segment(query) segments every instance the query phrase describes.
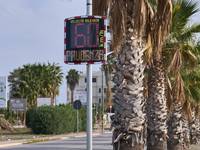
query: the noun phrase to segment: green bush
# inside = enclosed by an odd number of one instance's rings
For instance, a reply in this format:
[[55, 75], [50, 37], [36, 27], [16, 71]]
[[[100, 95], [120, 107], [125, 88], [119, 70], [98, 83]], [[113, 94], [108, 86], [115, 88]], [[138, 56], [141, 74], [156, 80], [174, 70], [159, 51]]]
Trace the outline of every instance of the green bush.
[[[62, 105], [53, 107], [51, 106], [42, 106], [37, 108], [33, 108], [33, 107], [28, 109], [26, 117], [26, 123], [28, 127], [32, 128], [33, 132], [36, 134], [59, 134], [73, 132], [77, 132], [77, 110], [75, 110], [71, 104], [67, 104], [69, 105]], [[79, 131], [86, 131], [87, 127], [87, 117], [86, 119], [87, 114], [87, 110], [86, 106], [82, 106], [80, 110], [78, 111], [79, 119]], [[93, 118], [93, 125], [94, 123], [94, 116]]]

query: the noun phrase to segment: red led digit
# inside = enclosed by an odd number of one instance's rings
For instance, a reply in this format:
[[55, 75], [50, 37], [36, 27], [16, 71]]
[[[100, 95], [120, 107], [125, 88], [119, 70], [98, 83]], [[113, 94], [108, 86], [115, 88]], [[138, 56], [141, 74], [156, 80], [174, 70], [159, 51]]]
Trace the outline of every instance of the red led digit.
[[[84, 25], [84, 23], [77, 23], [75, 26], [75, 44], [76, 48], [84, 48], [84, 47], [86, 44], [86, 36], [83, 35], [85, 34], [78, 34], [77, 31], [77, 27], [80, 26]], [[83, 45], [78, 45], [77, 40], [78, 37], [83, 37]]]
[[[90, 26], [92, 25], [96, 25], [96, 44], [94, 45], [90, 45], [90, 37], [91, 36], [87, 36], [87, 45], [90, 47], [97, 47], [98, 44], [99, 46], [99, 37], [98, 33], [99, 29], [99, 24], [95, 22], [93, 23], [89, 23], [87, 26], [87, 34], [89, 34], [90, 35]], [[91, 33], [91, 34], [95, 34], [93, 33]]]

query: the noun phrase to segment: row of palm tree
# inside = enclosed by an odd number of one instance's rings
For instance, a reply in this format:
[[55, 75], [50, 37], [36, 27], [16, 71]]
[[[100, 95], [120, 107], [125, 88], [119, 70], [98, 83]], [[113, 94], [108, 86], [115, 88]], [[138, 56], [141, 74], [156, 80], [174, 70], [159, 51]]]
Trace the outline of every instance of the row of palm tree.
[[[168, 93], [169, 95], [170, 93], [174, 96], [167, 95], [173, 99], [170, 100], [168, 97], [168, 105], [171, 101], [171, 106], [168, 107], [171, 108], [172, 112], [169, 117], [169, 122], [171, 122], [168, 127], [169, 128], [169, 132], [168, 149], [180, 149], [188, 143], [189, 139], [193, 144], [194, 139], [191, 134], [190, 138], [185, 138], [183, 134], [182, 127], [183, 121], [186, 124], [188, 124], [184, 118], [183, 113], [188, 115], [186, 116], [191, 123], [191, 108], [183, 107], [188, 105], [189, 101], [191, 105], [191, 99], [198, 100], [199, 98], [197, 97], [194, 99], [195, 93], [188, 95], [189, 94], [187, 90], [188, 86], [187, 84], [190, 78], [189, 76], [183, 80], [184, 73], [190, 72], [191, 68], [198, 67], [198, 61], [197, 57], [200, 51], [194, 42], [195, 38], [195, 33], [200, 32], [200, 25], [198, 24], [189, 25], [190, 21], [189, 22], [190, 17], [198, 11], [196, 8], [197, 3], [192, 3], [192, 1], [186, 2], [188, 1], [178, 1], [174, 3], [173, 11], [172, 28], [170, 38], [165, 47], [163, 51], [166, 52], [166, 61], [165, 59], [166, 64], [169, 64], [167, 69], [167, 73], [171, 81], [173, 81], [172, 88]], [[198, 91], [199, 87], [193, 85], [195, 91], [197, 95], [200, 94]], [[194, 80], [189, 84], [191, 84], [197, 81], [199, 80]], [[167, 61], [167, 59], [172, 61]]]
[[8, 78], [10, 89], [10, 97], [13, 98], [27, 98], [27, 107], [36, 105], [37, 96], [38, 97], [51, 97], [51, 105], [54, 105], [54, 99], [56, 95], [59, 95], [59, 88], [62, 83], [63, 73], [60, 66], [56, 66], [55, 62], [52, 64], [48, 63], [47, 66], [45, 63], [41, 64], [40, 63], [36, 63], [34, 64], [29, 64], [25, 65], [21, 68], [14, 69], [10, 74]]
[[[183, 121], [183, 110], [190, 110], [191, 101], [199, 100], [193, 97], [192, 91], [197, 88], [196, 92], [199, 92], [199, 86], [194, 86], [199, 80], [193, 80], [193, 90], [189, 92], [186, 83], [191, 75], [184, 82], [182, 69], [187, 72], [194, 67], [198, 63], [199, 51], [198, 43], [194, 43], [194, 35], [199, 32], [199, 24], [188, 26], [190, 17], [198, 11], [197, 4], [192, 1], [181, 0], [179, 1], [165, 0], [161, 1], [133, 0], [93, 0], [93, 15], [107, 15], [109, 9], [110, 30], [112, 39], [111, 50], [115, 51], [116, 56], [115, 71], [113, 80], [116, 84], [115, 88], [116, 110], [115, 114], [112, 118], [112, 124], [115, 128], [113, 135], [113, 149], [142, 149], [146, 148], [156, 150], [164, 150], [172, 144], [172, 149], [179, 149], [183, 148], [182, 133], [180, 125]], [[144, 78], [144, 71], [145, 65], [148, 72], [148, 97], [146, 101], [143, 95], [144, 85], [142, 81]], [[173, 132], [169, 136], [167, 125], [168, 115], [167, 102], [173, 113], [170, 116], [172, 123]], [[144, 104], [146, 104], [146, 110], [144, 110]], [[143, 50], [145, 52], [143, 58]]]

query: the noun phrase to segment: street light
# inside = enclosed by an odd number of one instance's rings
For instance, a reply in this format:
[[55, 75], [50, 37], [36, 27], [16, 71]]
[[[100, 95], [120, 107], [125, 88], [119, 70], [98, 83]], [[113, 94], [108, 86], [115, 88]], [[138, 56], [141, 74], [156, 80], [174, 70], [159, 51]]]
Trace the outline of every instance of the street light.
[[56, 65], [58, 65], [60, 63], [56, 63], [54, 67], [55, 69], [55, 86], [54, 90], [55, 96], [55, 107], [56, 105]]
[[104, 110], [104, 104], [103, 91], [104, 91], [103, 88], [103, 74], [104, 68], [103, 64], [101, 69], [102, 73], [102, 132], [104, 132], [104, 126], [103, 122]]

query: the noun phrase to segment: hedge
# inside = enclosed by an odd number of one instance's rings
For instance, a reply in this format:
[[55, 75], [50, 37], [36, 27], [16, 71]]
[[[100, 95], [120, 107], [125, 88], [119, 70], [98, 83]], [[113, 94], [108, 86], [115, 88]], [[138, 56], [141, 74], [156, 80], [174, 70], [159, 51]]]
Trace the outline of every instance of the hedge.
[[[26, 121], [27, 127], [33, 128], [32, 129], [35, 134], [60, 134], [72, 132], [77, 132], [77, 110], [75, 110], [71, 104], [66, 105], [52, 106], [42, 106], [37, 108], [33, 108], [33, 107], [28, 109], [26, 117]], [[87, 117], [86, 119], [87, 114], [87, 110], [86, 106], [82, 106], [80, 110], [78, 111], [79, 119], [79, 131], [86, 131], [87, 127]], [[93, 126], [94, 124], [94, 114], [93, 116]]]

